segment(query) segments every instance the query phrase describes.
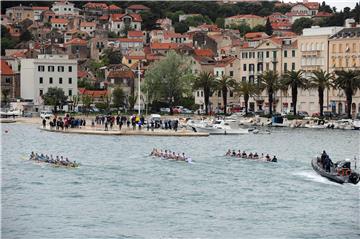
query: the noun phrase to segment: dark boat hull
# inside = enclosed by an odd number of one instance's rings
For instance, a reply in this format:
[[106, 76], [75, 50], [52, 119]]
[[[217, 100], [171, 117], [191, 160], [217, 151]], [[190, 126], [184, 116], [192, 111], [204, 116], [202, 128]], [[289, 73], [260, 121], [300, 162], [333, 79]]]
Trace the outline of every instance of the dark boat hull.
[[[311, 162], [313, 169], [320, 175], [327, 178], [332, 181], [341, 184], [350, 182], [349, 181], [349, 176], [343, 176], [339, 175], [335, 172], [326, 172], [317, 162], [318, 159], [316, 158], [314, 158]], [[331, 170], [334, 170], [332, 167]]]

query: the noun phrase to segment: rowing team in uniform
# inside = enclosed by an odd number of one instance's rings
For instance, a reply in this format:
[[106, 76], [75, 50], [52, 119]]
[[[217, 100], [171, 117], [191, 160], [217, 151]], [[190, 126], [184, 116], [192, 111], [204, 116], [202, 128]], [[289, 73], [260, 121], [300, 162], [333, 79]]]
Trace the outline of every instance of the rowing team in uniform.
[[56, 156], [55, 160], [51, 154], [50, 157], [48, 155], [40, 154], [40, 155], [36, 153], [32, 152], [31, 152], [30, 156], [30, 160], [38, 161], [39, 162], [43, 162], [56, 165], [57, 166], [73, 167], [77, 167], [80, 165], [75, 161], [69, 161], [67, 157], [64, 160], [63, 156]]
[[150, 156], [153, 156], [162, 158], [172, 160], [184, 161], [190, 163], [192, 162], [192, 159], [190, 157], [186, 157], [185, 154], [186, 153], [179, 154], [181, 153], [176, 153], [169, 150], [161, 150], [154, 148], [150, 154]]
[[270, 162], [277, 162], [277, 159], [275, 155], [271, 158], [269, 154], [264, 155], [263, 153], [259, 156], [256, 152], [254, 153], [250, 152], [248, 155], [245, 151], [241, 152], [241, 150], [238, 150], [237, 152], [234, 150], [230, 150], [230, 149], [226, 152], [226, 156], [236, 157], [240, 158], [251, 159], [262, 160]]

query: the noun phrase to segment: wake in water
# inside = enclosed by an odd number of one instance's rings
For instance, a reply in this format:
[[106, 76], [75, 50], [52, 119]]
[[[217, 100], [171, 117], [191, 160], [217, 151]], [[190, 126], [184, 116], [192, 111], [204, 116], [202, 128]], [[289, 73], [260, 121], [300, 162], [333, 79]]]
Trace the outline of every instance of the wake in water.
[[295, 173], [292, 175], [300, 176], [309, 180], [312, 181], [316, 182], [321, 183], [332, 185], [341, 185], [334, 182], [331, 182], [331, 181], [319, 175], [315, 172], [309, 171], [303, 171], [301, 172]]

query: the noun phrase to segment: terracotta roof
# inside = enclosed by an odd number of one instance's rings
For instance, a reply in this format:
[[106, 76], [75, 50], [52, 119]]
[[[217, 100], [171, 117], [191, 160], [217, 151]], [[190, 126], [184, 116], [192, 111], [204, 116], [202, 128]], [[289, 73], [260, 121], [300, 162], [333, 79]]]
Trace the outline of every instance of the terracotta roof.
[[128, 31], [128, 37], [143, 37], [144, 36], [142, 31]]
[[306, 2], [308, 3], [304, 3], [302, 4], [308, 8], [308, 9], [313, 10], [318, 10], [319, 8], [319, 3], [315, 2]]
[[49, 10], [49, 7], [43, 6], [32, 6], [32, 10], [40, 10], [45, 11]]
[[165, 56], [159, 53], [154, 53], [156, 54], [147, 54], [146, 57], [147, 60], [152, 61], [158, 60], [162, 58], [163, 57]]
[[248, 32], [250, 33], [246, 33], [245, 36], [246, 39], [253, 39], [253, 40], [257, 39], [261, 39], [269, 37], [265, 32]]
[[141, 22], [142, 20], [141, 16], [138, 14], [112, 14], [111, 17], [113, 21], [122, 21], [122, 18], [126, 16], [130, 16], [133, 20], [135, 22]]
[[174, 43], [163, 43], [153, 42], [155, 43], [151, 43], [150, 48], [151, 46], [151, 49], [163, 50], [170, 49], [174, 49], [178, 48], [178, 44]]
[[64, 44], [67, 45], [87, 45], [87, 41], [85, 40], [83, 40], [78, 38], [74, 38], [72, 39], [66, 43]]
[[5, 60], [1, 60], [1, 75], [13, 75], [14, 73], [12, 69], [10, 67]]
[[139, 39], [135, 38], [136, 39], [132, 38], [131, 39], [129, 38], [118, 38], [117, 41], [122, 42], [143, 42], [143, 39]]
[[121, 9], [121, 8], [113, 4], [109, 6], [109, 10], [117, 10]]
[[164, 31], [164, 37], [165, 39], [172, 38], [180, 38], [187, 37], [187, 36], [182, 34], [168, 31]]
[[134, 78], [134, 75], [133, 71], [129, 70], [113, 70], [115, 71], [110, 71], [108, 77], [106, 78]]
[[215, 65], [217, 67], [224, 67], [235, 61], [237, 59], [234, 57], [231, 56], [227, 57], [223, 59], [216, 62]]
[[237, 15], [229, 17], [227, 18], [240, 18], [238, 19], [244, 18], [248, 18], [246, 19], [253, 18], [261, 19], [264, 18], [256, 15], [249, 14], [246, 14], [244, 15]]
[[272, 23], [271, 24], [271, 25], [273, 29], [274, 30], [278, 30], [291, 29], [292, 25], [290, 22], [274, 22]]
[[78, 70], [77, 77], [80, 78], [85, 78], [87, 76], [87, 72], [85, 71]]
[[271, 37], [270, 40], [279, 45], [282, 45], [282, 39], [277, 37]]
[[68, 24], [68, 20], [67, 19], [57, 18], [51, 18], [51, 23], [58, 24]]
[[194, 52], [195, 55], [199, 56], [214, 57], [214, 54], [212, 50], [210, 49], [195, 49]]
[[19, 51], [14, 53], [10, 56], [17, 58], [26, 58], [25, 52], [23, 51]]
[[109, 15], [104, 15], [98, 18], [101, 20], [108, 20], [109, 19]]
[[137, 5], [132, 5], [128, 7], [128, 9], [133, 10], [147, 10], [151, 9], [145, 6], [140, 4], [135, 4]]
[[139, 60], [145, 59], [145, 55], [126, 55], [124, 56], [126, 59]]
[[94, 22], [81, 22], [80, 27], [96, 27], [96, 23]]
[[97, 3], [89, 2], [85, 4], [84, 7], [85, 8], [86, 6], [86, 8], [101, 9], [106, 9], [108, 8], [107, 4], [103, 3]]
[[319, 17], [329, 17], [333, 15], [333, 14], [326, 12], [319, 12], [314, 16]]
[[94, 97], [98, 97], [105, 96], [109, 93], [108, 92], [107, 90], [87, 90], [84, 88], [79, 88], [78, 90], [80, 95], [85, 95], [83, 94], [88, 95]]

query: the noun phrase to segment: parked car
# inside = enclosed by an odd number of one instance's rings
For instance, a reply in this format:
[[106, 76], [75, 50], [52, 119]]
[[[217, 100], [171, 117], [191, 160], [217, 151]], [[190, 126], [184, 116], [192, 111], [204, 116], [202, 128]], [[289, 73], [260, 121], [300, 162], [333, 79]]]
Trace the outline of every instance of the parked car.
[[298, 111], [298, 115], [303, 117], [307, 117], [310, 115], [305, 111]]
[[54, 116], [52, 112], [50, 111], [41, 111], [40, 113], [40, 117], [43, 119], [49, 119]]
[[334, 114], [330, 111], [324, 111], [323, 113], [324, 117], [330, 118], [334, 117]]
[[182, 113], [182, 111], [184, 107], [182, 106], [176, 106], [172, 108], [173, 112], [174, 113], [178, 113], [178, 114]]
[[160, 112], [163, 113], [170, 113], [170, 108], [160, 108]]
[[205, 114], [205, 110], [203, 109], [199, 109], [195, 111], [196, 114], [201, 115]]
[[193, 114], [193, 111], [189, 109], [185, 108], [183, 108], [182, 111], [183, 114]]

